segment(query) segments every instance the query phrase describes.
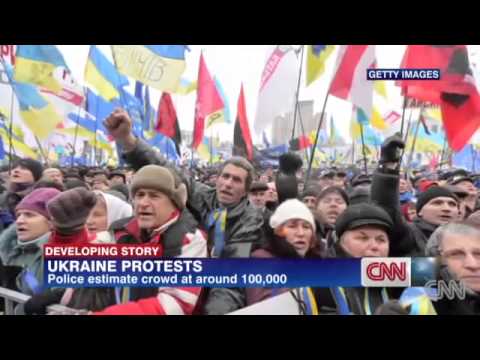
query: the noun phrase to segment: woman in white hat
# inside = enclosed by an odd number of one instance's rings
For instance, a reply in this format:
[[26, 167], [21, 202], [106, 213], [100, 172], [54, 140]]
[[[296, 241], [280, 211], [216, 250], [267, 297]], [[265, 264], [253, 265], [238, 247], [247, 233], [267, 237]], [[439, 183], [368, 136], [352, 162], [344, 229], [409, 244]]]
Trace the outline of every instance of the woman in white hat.
[[[251, 257], [258, 258], [293, 258], [322, 257], [321, 244], [317, 239], [315, 235], [316, 229], [314, 217], [306, 205], [296, 199], [291, 199], [285, 201], [279, 205], [270, 219], [269, 223], [271, 232], [267, 234], [267, 241], [264, 247], [253, 252]], [[246, 288], [247, 306], [251, 305], [290, 290], [286, 288]]]

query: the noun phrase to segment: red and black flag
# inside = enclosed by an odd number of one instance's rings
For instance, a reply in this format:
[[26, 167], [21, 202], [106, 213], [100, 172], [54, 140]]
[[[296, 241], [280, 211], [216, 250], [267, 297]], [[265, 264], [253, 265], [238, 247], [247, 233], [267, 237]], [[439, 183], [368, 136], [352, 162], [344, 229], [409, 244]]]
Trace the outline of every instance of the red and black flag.
[[161, 97], [159, 104], [158, 111], [158, 118], [156, 127], [156, 131], [170, 138], [174, 141], [177, 153], [177, 154], [181, 156], [180, 148], [181, 138], [181, 133], [178, 122], [176, 111], [170, 95], [169, 93], [164, 92]]
[[300, 151], [305, 149], [308, 148], [313, 145], [309, 137], [305, 135], [302, 135], [297, 138], [290, 140], [289, 145], [291, 151]]
[[246, 108], [244, 94], [243, 85], [242, 83], [238, 101], [237, 110], [237, 116], [235, 124], [234, 133], [234, 139], [233, 156], [242, 156], [246, 158], [251, 161], [253, 160], [253, 145], [246, 113]]
[[462, 149], [480, 126], [480, 96], [477, 90], [469, 62], [467, 49], [465, 45], [409, 45], [402, 61], [402, 68], [413, 69], [426, 68], [440, 70], [440, 80], [404, 80], [396, 83], [402, 87], [402, 92], [405, 96], [423, 101], [441, 105], [443, 123], [450, 146], [453, 150], [458, 151]]

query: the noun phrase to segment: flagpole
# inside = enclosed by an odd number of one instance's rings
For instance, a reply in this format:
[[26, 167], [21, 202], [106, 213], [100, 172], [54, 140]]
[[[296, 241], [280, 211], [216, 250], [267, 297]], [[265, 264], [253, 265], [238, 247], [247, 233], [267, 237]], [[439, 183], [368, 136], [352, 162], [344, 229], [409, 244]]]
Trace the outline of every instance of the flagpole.
[[[398, 165], [397, 170], [400, 170], [402, 163], [404, 155], [406, 148], [407, 140], [408, 142], [408, 137], [410, 133], [411, 127], [411, 122], [413, 110], [411, 110], [409, 116], [407, 127], [404, 139], [405, 146], [402, 150], [399, 161]], [[402, 136], [403, 138], [403, 134], [401, 134]]]
[[476, 158], [475, 153], [476, 153], [474, 149], [474, 145], [472, 144], [471, 143], [471, 147], [472, 163], [472, 173], [475, 173], [475, 162]]
[[423, 112], [424, 104], [422, 104], [422, 107], [420, 111], [419, 119], [418, 119], [413, 140], [411, 152], [410, 152], [407, 164], [407, 168], [410, 168], [411, 163], [413, 159], [413, 155], [415, 150], [416, 144], [417, 139], [421, 121], [420, 122], [420, 117], [421, 117]]
[[301, 48], [301, 56], [299, 68], [299, 73], [297, 85], [296, 97], [294, 115], [294, 120], [291, 138], [292, 140], [295, 138], [295, 134], [296, 122], [298, 106], [299, 98], [299, 93], [301, 82], [302, 70], [303, 66], [304, 46], [306, 45], [302, 45]]
[[447, 140], [445, 136], [444, 137], [444, 141], [441, 154], [440, 163], [440, 167], [442, 167], [443, 166], [444, 156], [446, 150]]
[[94, 157], [93, 166], [96, 166], [97, 162], [97, 130], [98, 128], [97, 121], [95, 121], [95, 126], [94, 143]]
[[[299, 120], [301, 128], [302, 133], [305, 137], [305, 131], [303, 123], [303, 121], [300, 109], [298, 109]], [[305, 148], [304, 153], [306, 160], [307, 164], [308, 162], [308, 156], [309, 156], [308, 152], [308, 148], [309, 147]]]
[[10, 115], [9, 134], [9, 171], [11, 171], [12, 161], [12, 155], [13, 141], [12, 136], [13, 138], [13, 121], [14, 117], [13, 117], [14, 97], [14, 92], [13, 87], [12, 85], [11, 92], [12, 90], [11, 100]]
[[[131, 117], [127, 104], [127, 103], [123, 96], [122, 91], [119, 91], [120, 98], [120, 102], [124, 107], [125, 105], [125, 109], [129, 115]], [[113, 62], [116, 69], [118, 70], [118, 68], [114, 50], [113, 49], [113, 45], [110, 45], [110, 47], [112, 55]], [[117, 72], [118, 79], [120, 80], [120, 74]], [[143, 136], [143, 127], [142, 129], [142, 138]], [[133, 122], [133, 119], [132, 120]], [[142, 122], [143, 124], [143, 121]]]
[[361, 121], [360, 125], [360, 129], [362, 148], [363, 158], [364, 162], [364, 166], [365, 174], [368, 174], [368, 170], [366, 153], [364, 137], [363, 124]]
[[352, 139], [352, 165], [355, 165], [355, 142], [353, 141], [353, 137]]
[[401, 130], [401, 135], [403, 138], [404, 129], [404, 125], [405, 111], [407, 103], [407, 97], [408, 96], [404, 95], [403, 107], [402, 112]]
[[40, 153], [44, 160], [48, 167], [48, 160], [45, 155], [43, 148], [37, 136], [35, 134], [34, 137], [37, 144], [39, 147]]
[[309, 179], [311, 174], [311, 170], [315, 153], [317, 146], [320, 132], [325, 116], [325, 112], [327, 103], [330, 93], [330, 85], [327, 90], [327, 93], [325, 97], [322, 109], [321, 116], [317, 130], [313, 147], [312, 152], [309, 163], [306, 176], [305, 183], [307, 183]]
[[9, 135], [9, 172], [11, 172], [12, 168], [12, 153], [13, 143], [12, 139], [13, 133], [13, 117], [14, 97], [15, 93], [13, 85], [13, 81], [8, 75], [6, 64], [2, 57], [0, 55], [0, 60], [6, 72], [8, 80], [9, 81], [12, 93], [11, 95], [10, 112], [10, 119], [8, 135]]

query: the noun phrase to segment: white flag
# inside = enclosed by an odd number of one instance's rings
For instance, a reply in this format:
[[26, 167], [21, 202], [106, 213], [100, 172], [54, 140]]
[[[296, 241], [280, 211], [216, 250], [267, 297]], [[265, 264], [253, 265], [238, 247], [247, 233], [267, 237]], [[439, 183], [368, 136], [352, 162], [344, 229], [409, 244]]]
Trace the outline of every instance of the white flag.
[[265, 129], [271, 124], [277, 116], [294, 111], [297, 85], [300, 67], [300, 51], [289, 45], [279, 45], [270, 47], [267, 53], [267, 60], [262, 75], [260, 86], [254, 129], [256, 134], [260, 136]]

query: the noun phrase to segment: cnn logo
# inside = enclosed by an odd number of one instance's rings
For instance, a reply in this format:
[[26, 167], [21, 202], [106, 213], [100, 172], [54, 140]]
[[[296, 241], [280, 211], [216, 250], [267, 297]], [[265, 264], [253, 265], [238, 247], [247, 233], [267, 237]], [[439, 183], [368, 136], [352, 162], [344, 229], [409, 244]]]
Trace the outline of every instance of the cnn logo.
[[409, 287], [411, 284], [411, 258], [362, 258], [361, 263], [361, 282], [363, 287]]

